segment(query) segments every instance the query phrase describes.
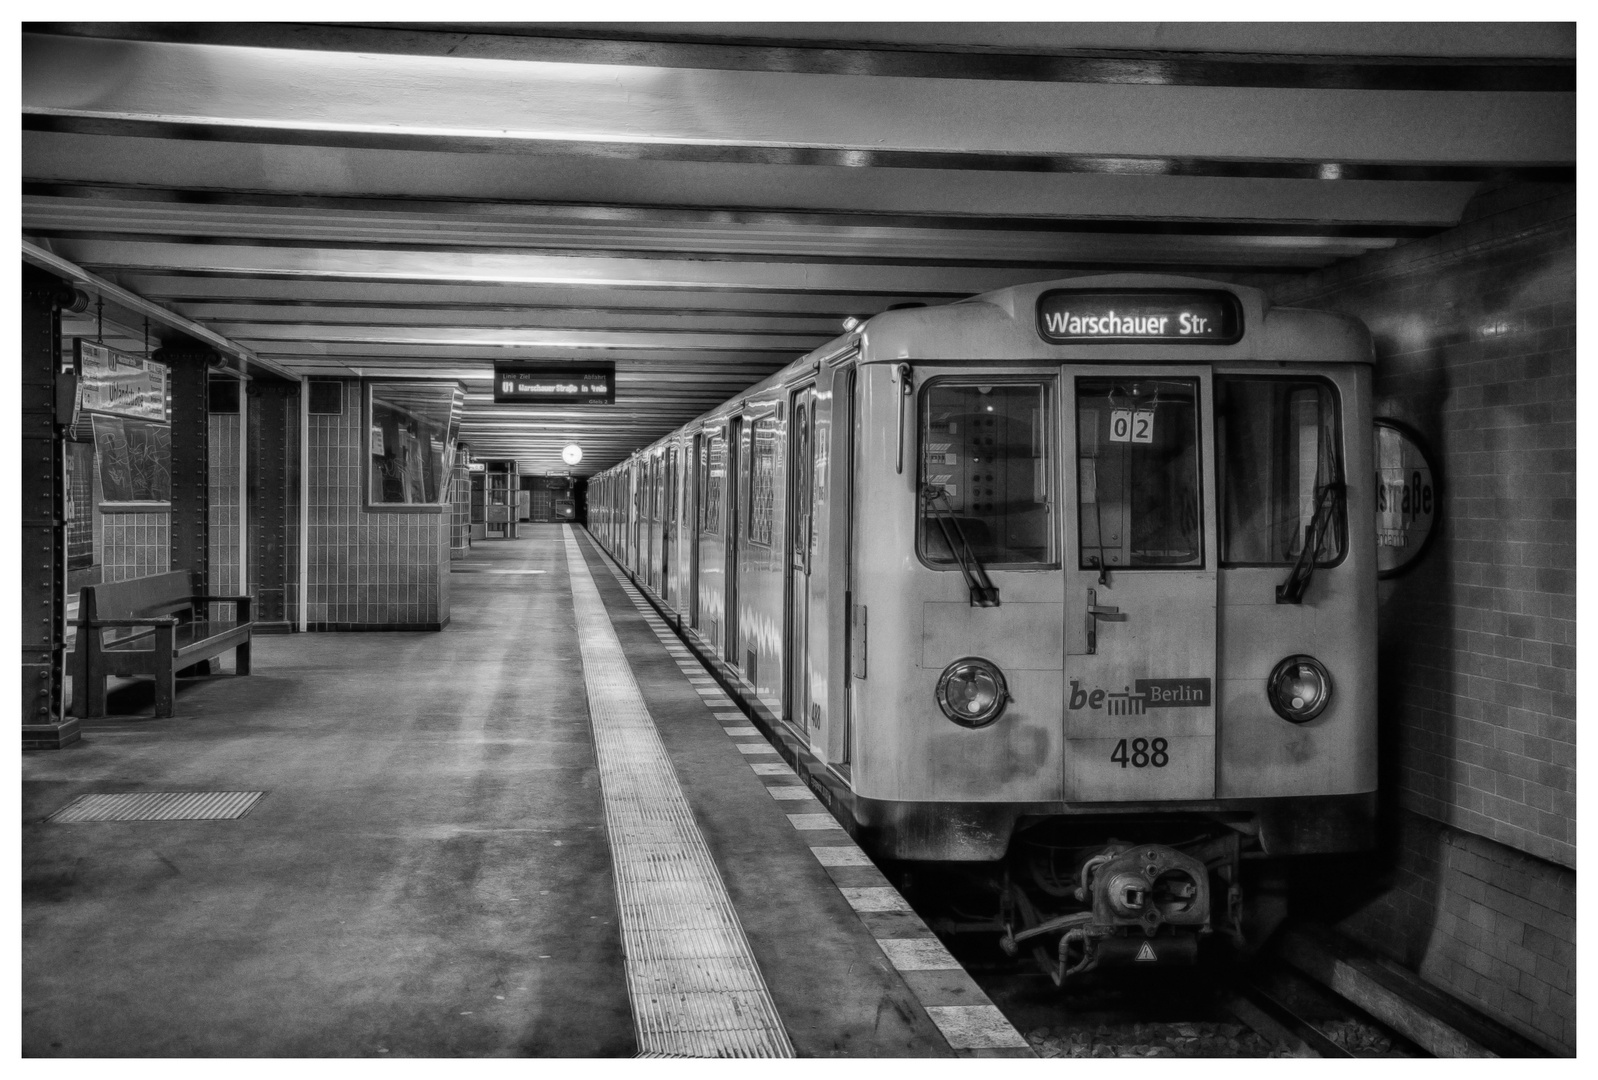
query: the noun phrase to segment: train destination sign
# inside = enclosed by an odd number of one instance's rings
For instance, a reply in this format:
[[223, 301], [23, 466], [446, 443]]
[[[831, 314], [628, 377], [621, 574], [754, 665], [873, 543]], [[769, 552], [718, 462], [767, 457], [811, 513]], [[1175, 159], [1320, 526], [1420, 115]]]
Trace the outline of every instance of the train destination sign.
[[613, 362], [556, 365], [519, 362], [499, 362], [494, 365], [494, 399], [496, 403], [573, 404], [613, 404], [615, 400], [615, 366]]
[[1242, 311], [1234, 294], [1217, 290], [1080, 290], [1058, 289], [1043, 293], [1037, 301], [1037, 327], [1044, 341], [1061, 344], [1156, 342], [1165, 343], [1231, 344], [1242, 338]]

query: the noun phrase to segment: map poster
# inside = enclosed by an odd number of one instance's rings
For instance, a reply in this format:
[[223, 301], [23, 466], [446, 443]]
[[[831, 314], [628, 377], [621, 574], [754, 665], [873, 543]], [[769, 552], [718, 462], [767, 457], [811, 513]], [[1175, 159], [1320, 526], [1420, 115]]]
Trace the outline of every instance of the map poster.
[[76, 338], [75, 345], [78, 359], [80, 406], [83, 410], [163, 423], [167, 422], [167, 366], [148, 359], [107, 347], [99, 343]]
[[103, 503], [169, 502], [171, 485], [171, 456], [170, 429], [167, 425], [114, 416], [94, 415], [92, 419], [96, 455], [99, 461]]

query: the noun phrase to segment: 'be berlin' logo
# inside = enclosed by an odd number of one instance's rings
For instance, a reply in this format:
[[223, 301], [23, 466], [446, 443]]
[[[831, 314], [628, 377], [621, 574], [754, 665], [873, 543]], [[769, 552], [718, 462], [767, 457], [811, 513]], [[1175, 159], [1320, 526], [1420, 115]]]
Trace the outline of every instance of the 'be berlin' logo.
[[1123, 687], [1120, 692], [1108, 692], [1099, 688], [1085, 690], [1077, 679], [1070, 680], [1067, 709], [1077, 711], [1085, 708], [1091, 711], [1105, 710], [1109, 716], [1142, 715], [1150, 708], [1168, 708], [1207, 707], [1211, 704], [1211, 680], [1207, 678], [1181, 678], [1177, 679], [1135, 679], [1133, 687]]

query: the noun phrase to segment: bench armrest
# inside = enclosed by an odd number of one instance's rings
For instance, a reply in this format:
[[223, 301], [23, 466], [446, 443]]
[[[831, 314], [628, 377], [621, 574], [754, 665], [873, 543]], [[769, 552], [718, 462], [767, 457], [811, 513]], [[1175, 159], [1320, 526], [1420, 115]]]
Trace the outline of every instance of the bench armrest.
[[171, 625], [176, 625], [178, 620], [172, 616], [124, 619], [69, 620], [71, 625], [90, 628], [147, 626], [156, 627]]

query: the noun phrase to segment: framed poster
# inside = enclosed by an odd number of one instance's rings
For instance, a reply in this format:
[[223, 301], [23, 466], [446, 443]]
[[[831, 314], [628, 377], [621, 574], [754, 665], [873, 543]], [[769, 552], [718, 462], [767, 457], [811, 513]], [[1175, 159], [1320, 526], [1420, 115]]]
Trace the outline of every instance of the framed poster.
[[92, 415], [91, 419], [102, 490], [102, 505], [116, 503], [166, 503], [170, 501], [171, 481], [170, 426], [117, 416]]
[[1396, 421], [1378, 418], [1374, 422], [1375, 508], [1378, 577], [1387, 578], [1403, 573], [1423, 555], [1435, 534], [1440, 501], [1436, 475], [1429, 455], [1413, 430]]

